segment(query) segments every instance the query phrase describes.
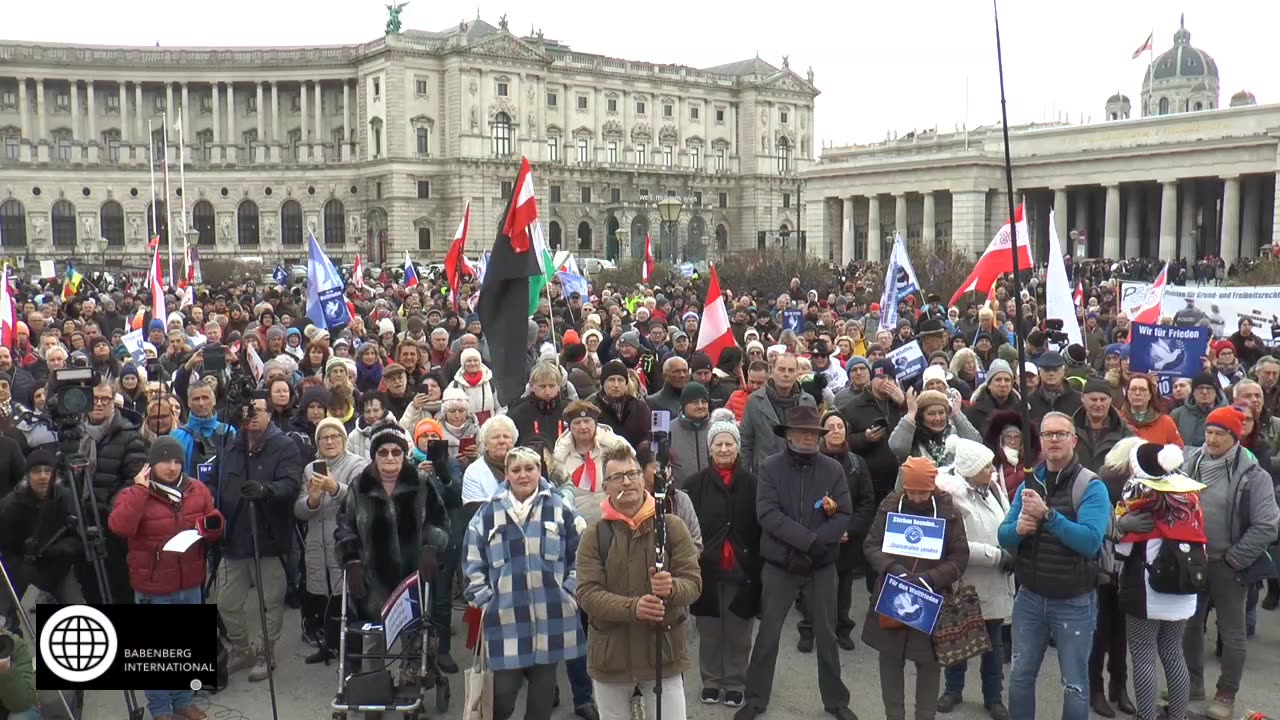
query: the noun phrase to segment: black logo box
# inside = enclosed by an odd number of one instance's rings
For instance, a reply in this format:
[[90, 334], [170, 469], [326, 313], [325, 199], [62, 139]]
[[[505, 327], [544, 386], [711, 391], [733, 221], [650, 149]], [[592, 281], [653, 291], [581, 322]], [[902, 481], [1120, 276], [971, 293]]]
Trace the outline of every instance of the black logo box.
[[[181, 690], [192, 689], [193, 679], [205, 687], [213, 687], [216, 680], [217, 646], [217, 606], [209, 604], [192, 604], [172, 605], [151, 604], [121, 605], [87, 605], [102, 612], [114, 626], [118, 642], [116, 655], [109, 668], [95, 680], [83, 683], [69, 682], [55, 674], [41, 651], [37, 650], [37, 687], [42, 690], [124, 690], [128, 689]], [[37, 617], [41, 634], [45, 631], [45, 622], [64, 605], [42, 604], [37, 607]], [[153, 669], [140, 671], [135, 667], [142, 664], [176, 664], [171, 670]], [[169, 652], [168, 657], [156, 655], [157, 651]], [[32, 643], [39, 646], [39, 637]]]

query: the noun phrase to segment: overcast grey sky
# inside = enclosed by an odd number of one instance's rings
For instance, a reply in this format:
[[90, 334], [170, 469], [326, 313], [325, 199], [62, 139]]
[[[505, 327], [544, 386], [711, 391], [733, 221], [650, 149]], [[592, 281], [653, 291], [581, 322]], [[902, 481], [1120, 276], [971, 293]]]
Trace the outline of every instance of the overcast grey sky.
[[[759, 55], [778, 67], [785, 53], [801, 76], [811, 65], [821, 94], [817, 100], [816, 123], [820, 144], [883, 141], [887, 130], [949, 129], [967, 119], [970, 127], [999, 121], [1000, 111], [991, 5], [988, 0], [840, 1], [650, 2], [613, 5], [575, 1], [444, 3], [413, 0], [402, 16], [406, 29], [441, 30], [479, 13], [493, 25], [506, 12], [513, 31], [523, 35], [533, 26], [576, 50], [624, 58], [705, 67]], [[1280, 102], [1280, 76], [1274, 36], [1280, 25], [1280, 2], [1267, 0], [1079, 0], [1006, 0], [1000, 5], [1010, 122], [1050, 120], [1056, 110], [1079, 122], [1083, 113], [1101, 122], [1106, 97], [1119, 89], [1136, 105], [1148, 57], [1130, 58], [1154, 28], [1156, 55], [1169, 48], [1183, 11], [1195, 46], [1212, 54], [1221, 70], [1221, 104], [1240, 88], [1254, 91], [1260, 103]], [[311, 45], [365, 42], [382, 34], [386, 16], [383, 0], [221, 0], [212, 4], [169, 0], [57, 0], [48, 4], [10, 0], [0, 37], [11, 40], [134, 45]]]

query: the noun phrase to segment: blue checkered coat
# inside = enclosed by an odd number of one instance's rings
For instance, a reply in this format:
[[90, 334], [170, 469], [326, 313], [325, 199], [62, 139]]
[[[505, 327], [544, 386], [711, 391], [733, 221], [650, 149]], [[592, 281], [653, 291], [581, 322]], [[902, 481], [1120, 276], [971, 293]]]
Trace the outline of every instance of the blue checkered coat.
[[464, 570], [470, 580], [464, 594], [471, 605], [484, 610], [482, 633], [491, 670], [509, 670], [556, 663], [586, 655], [586, 639], [575, 598], [577, 579], [575, 562], [580, 534], [586, 525], [579, 513], [543, 479], [533, 506], [523, 527], [509, 513], [513, 502], [508, 484], [504, 483], [495, 496], [477, 510], [467, 529]]

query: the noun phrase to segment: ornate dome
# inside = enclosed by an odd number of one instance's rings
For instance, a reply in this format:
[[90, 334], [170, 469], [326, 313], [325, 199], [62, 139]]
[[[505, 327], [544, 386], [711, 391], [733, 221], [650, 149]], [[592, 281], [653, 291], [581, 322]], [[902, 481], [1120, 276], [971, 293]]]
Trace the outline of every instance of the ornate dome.
[[1240, 90], [1231, 97], [1230, 103], [1230, 107], [1250, 106], [1258, 104], [1254, 94], [1245, 90]]
[[1107, 101], [1108, 104], [1113, 103], [1129, 103], [1129, 98], [1123, 94], [1117, 93], [1109, 97]]
[[1172, 47], [1156, 58], [1148, 75], [1144, 80], [1144, 85], [1150, 80], [1162, 80], [1178, 78], [1199, 78], [1206, 77], [1218, 78], [1218, 70], [1215, 60], [1204, 51], [1191, 46], [1189, 33], [1183, 24], [1174, 35]]

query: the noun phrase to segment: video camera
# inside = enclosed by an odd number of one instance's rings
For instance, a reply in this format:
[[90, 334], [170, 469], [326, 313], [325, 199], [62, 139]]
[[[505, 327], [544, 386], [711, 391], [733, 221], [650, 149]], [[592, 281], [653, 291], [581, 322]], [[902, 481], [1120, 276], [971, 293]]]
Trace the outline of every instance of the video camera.
[[1064, 347], [1070, 343], [1070, 339], [1068, 335], [1064, 330], [1064, 324], [1062, 319], [1046, 319], [1042, 324], [1041, 330], [1045, 335], [1048, 342], [1053, 343], [1059, 347]]
[[93, 407], [93, 389], [101, 382], [101, 376], [95, 369], [87, 367], [72, 367], [52, 371], [49, 383], [46, 407], [50, 418], [61, 435], [67, 431], [77, 427], [81, 419], [85, 417]]

